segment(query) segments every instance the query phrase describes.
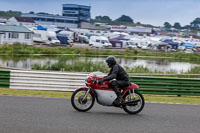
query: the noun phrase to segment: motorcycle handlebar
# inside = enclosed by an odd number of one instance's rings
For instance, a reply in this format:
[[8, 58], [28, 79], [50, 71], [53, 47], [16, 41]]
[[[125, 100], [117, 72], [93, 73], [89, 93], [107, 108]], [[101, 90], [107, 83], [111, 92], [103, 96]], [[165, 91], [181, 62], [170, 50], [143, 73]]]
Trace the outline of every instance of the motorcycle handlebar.
[[94, 78], [93, 80], [92, 78], [92, 83], [96, 84], [98, 82], [96, 78]]

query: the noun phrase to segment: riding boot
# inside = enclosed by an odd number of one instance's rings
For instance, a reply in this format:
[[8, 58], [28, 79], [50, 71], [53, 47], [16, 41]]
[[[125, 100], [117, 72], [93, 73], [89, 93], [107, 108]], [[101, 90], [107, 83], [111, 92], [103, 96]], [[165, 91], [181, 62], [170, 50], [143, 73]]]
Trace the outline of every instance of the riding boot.
[[121, 97], [121, 93], [117, 87], [113, 87], [115, 92], [117, 96], [117, 97], [114, 102], [114, 104], [118, 104], [118, 105], [123, 103], [123, 98]]

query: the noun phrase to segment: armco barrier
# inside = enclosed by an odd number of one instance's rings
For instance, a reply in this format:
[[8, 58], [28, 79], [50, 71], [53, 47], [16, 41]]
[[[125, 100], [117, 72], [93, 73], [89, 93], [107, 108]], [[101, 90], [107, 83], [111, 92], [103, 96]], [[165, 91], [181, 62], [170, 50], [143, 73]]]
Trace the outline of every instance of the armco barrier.
[[136, 76], [132, 76], [134, 77], [131, 77], [131, 81], [139, 85], [140, 89], [141, 92], [147, 94], [158, 94], [175, 95], [200, 95], [200, 79], [194, 78], [177, 78], [159, 77]]
[[[0, 70], [0, 88], [24, 89], [43, 90], [51, 90], [70, 91], [74, 91], [75, 89], [80, 87], [85, 86], [84, 81], [87, 75], [86, 73], [60, 72], [35, 71], [23, 70]], [[200, 79], [196, 78], [179, 78], [159, 77], [139, 76], [131, 76], [131, 81], [139, 85], [140, 89], [139, 89], [141, 93], [148, 94], [156, 94], [177, 95], [200, 95]]]
[[88, 74], [75, 73], [57, 72], [52, 72], [38, 71], [34, 71], [16, 70], [11, 70], [10, 79], [10, 88], [15, 89], [24, 89], [43, 90], [52, 90], [69, 91], [73, 91], [77, 88], [85, 85], [84, 82], [84, 80], [87, 75]]
[[10, 79], [10, 71], [8, 70], [0, 70], [0, 88], [9, 88], [9, 87], [10, 82], [9, 84]]

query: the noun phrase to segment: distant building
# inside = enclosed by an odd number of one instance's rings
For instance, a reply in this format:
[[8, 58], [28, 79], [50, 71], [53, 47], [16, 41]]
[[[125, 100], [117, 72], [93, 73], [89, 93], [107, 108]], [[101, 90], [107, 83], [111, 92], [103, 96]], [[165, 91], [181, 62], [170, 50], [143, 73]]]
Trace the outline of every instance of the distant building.
[[111, 32], [112, 31], [125, 32], [127, 28], [126, 26], [120, 25], [121, 26], [114, 25], [110, 25], [112, 26], [108, 26]]
[[36, 13], [38, 14], [30, 13], [25, 13], [20, 16], [24, 17], [28, 17], [32, 18], [35, 22], [36, 24], [47, 25], [55, 25], [59, 28], [76, 28], [80, 27], [82, 22], [86, 22], [89, 23], [91, 18], [90, 9], [92, 7], [88, 6], [79, 5], [71, 4], [63, 4], [62, 16], [58, 15], [56, 15], [45, 13]]
[[0, 44], [3, 44], [3, 37], [5, 33], [0, 32]]
[[0, 25], [2, 23], [6, 23], [7, 22], [7, 18], [4, 18], [0, 17]]
[[106, 27], [107, 25], [107, 23], [99, 23], [95, 22], [94, 25], [97, 26]]
[[127, 27], [126, 32], [139, 33], [149, 34], [152, 33], [152, 28], [139, 26], [140, 27]]
[[[22, 26], [6, 25], [0, 25], [0, 31], [1, 35], [0, 37], [1, 41], [0, 39], [0, 44], [6, 44], [4, 43], [11, 44], [15, 43], [17, 42], [26, 44], [31, 45], [33, 44], [33, 32], [26, 28], [27, 27]], [[3, 33], [3, 38], [2, 36]]]
[[121, 25], [122, 26], [113, 26], [113, 25], [109, 27], [111, 31], [125, 32], [134, 33], [145, 33], [149, 34], [152, 33], [152, 28], [146, 27], [140, 27], [142, 26], [136, 27], [129, 27]]
[[63, 16], [72, 17], [76, 18], [80, 25], [81, 22], [87, 22], [89, 23], [91, 18], [91, 14], [90, 11], [91, 7], [89, 6], [80, 5], [72, 4], [63, 4], [63, 12], [62, 14]]
[[80, 27], [80, 28], [85, 29], [95, 29], [95, 25], [91, 23], [83, 22], [81, 22]]
[[11, 17], [8, 21], [7, 23], [11, 25], [22, 26], [28, 27], [32, 27], [35, 26], [35, 23], [33, 19], [29, 17]]
[[36, 24], [43, 25], [55, 25], [59, 28], [68, 28], [66, 27], [73, 28], [77, 28], [78, 26], [78, 22], [76, 18], [72, 17], [66, 17], [57, 15], [47, 14], [37, 13], [39, 14], [33, 14], [25, 13], [20, 16], [26, 17], [30, 17], [34, 20]]
[[197, 34], [198, 38], [200, 36], [200, 32], [198, 30]]

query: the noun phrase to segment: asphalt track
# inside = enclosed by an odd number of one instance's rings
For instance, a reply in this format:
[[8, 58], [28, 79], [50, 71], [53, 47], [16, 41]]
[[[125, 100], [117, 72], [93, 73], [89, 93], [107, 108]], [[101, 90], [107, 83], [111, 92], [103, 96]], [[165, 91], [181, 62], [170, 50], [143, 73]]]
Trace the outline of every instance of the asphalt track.
[[72, 107], [69, 99], [49, 98], [32, 97], [10, 96], [0, 96], [0, 133], [200, 133], [200, 105], [182, 105], [170, 104], [150, 103], [146, 103], [144, 110], [140, 114], [136, 115], [130, 115], [125, 113], [122, 109], [111, 107], [106, 107], [96, 104], [94, 106], [89, 112], [83, 113], [75, 111]]

